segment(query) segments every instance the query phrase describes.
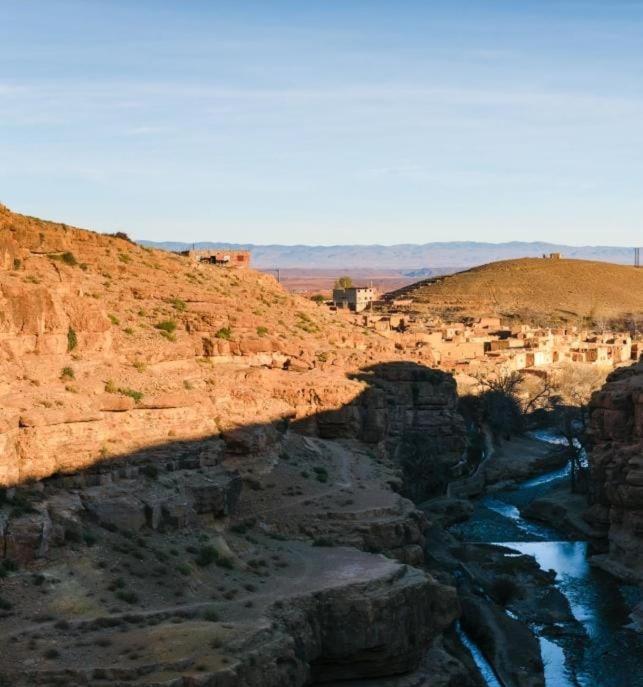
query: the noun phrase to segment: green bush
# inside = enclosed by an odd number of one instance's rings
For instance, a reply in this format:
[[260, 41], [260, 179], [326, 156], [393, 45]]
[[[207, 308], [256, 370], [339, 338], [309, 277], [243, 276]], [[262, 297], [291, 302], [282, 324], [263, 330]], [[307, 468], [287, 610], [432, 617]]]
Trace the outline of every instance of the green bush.
[[135, 592], [127, 590], [120, 590], [115, 593], [117, 598], [129, 604], [133, 604], [138, 603], [139, 599], [138, 595]]
[[69, 353], [76, 348], [78, 343], [77, 334], [73, 328], [69, 327], [67, 335], [67, 349]]
[[106, 381], [104, 389], [106, 393], [112, 393], [114, 394], [118, 392], [118, 389], [113, 380], [108, 380]]
[[75, 378], [75, 373], [72, 367], [67, 366], [63, 368], [61, 372], [60, 379], [64, 381], [67, 380], [74, 380]]
[[231, 559], [226, 557], [219, 557], [216, 562], [216, 565], [222, 568], [229, 569], [233, 569], [234, 565]]
[[263, 326], [257, 326], [256, 331], [258, 336], [263, 337], [267, 335], [269, 331], [267, 327]]
[[177, 323], [172, 320], [165, 320], [155, 324], [154, 327], [159, 330], [171, 334], [175, 331], [177, 327]]
[[113, 325], [119, 325], [120, 323], [120, 321], [118, 317], [112, 314], [109, 314], [108, 316], [110, 320]]
[[186, 302], [179, 298], [174, 298], [169, 301], [176, 311], [177, 310], [178, 312], [182, 312], [186, 310], [187, 306]]
[[317, 481], [324, 483], [328, 481], [328, 470], [324, 467], [314, 467], [313, 470], [314, 470]]
[[220, 619], [217, 613], [214, 609], [209, 609], [204, 612], [203, 616], [204, 620], [211, 622], [216, 622]]
[[199, 548], [195, 561], [200, 567], [206, 567], [219, 560], [219, 553], [215, 547], [210, 545], [208, 546], [204, 546]]
[[130, 388], [125, 388], [121, 387], [117, 389], [119, 393], [125, 396], [131, 397], [137, 404], [141, 401], [144, 396], [144, 393]]
[[75, 257], [73, 253], [68, 251], [58, 255], [49, 255], [50, 259], [57, 261], [62, 262], [67, 265], [73, 267], [78, 266], [78, 262]]
[[87, 530], [83, 532], [82, 536], [83, 540], [87, 546], [91, 547], [92, 546], [96, 543], [97, 539], [95, 535], [91, 532]]
[[220, 339], [229, 340], [232, 338], [232, 332], [230, 327], [222, 327], [215, 333], [215, 337]]

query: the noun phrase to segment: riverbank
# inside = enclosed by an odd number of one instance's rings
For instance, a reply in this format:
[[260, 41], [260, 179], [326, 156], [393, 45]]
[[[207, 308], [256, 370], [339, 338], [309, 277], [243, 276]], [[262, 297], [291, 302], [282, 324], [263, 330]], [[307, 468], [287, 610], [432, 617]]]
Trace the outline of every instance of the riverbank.
[[[550, 446], [532, 437], [524, 441], [506, 442], [493, 467], [504, 465], [509, 475], [529, 474], [530, 478], [510, 486], [497, 483], [490, 492], [470, 502], [452, 499], [449, 506], [425, 504], [427, 515], [437, 524], [429, 537], [429, 559], [449, 570], [464, 600], [462, 625], [494, 670], [496, 676], [504, 686], [541, 684], [550, 687], [614, 687], [642, 685], [637, 658], [643, 650], [641, 635], [636, 633], [636, 606], [640, 599], [639, 589], [589, 565], [600, 535], [597, 518], [582, 518], [587, 506], [584, 497], [570, 494], [565, 468], [534, 475], [531, 471], [542, 457], [545, 466]], [[445, 535], [433, 537], [442, 523], [449, 528]], [[524, 648], [532, 647], [527, 660]], [[531, 673], [520, 671], [528, 664]]]

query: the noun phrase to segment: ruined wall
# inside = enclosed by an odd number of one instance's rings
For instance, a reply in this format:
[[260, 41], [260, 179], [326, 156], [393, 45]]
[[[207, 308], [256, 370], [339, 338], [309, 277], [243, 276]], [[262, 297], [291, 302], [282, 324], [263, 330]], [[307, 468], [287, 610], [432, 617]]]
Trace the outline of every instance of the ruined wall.
[[609, 557], [601, 561], [614, 572], [643, 579], [643, 362], [630, 367], [618, 369], [609, 376], [606, 385], [592, 397], [590, 409], [591, 430], [594, 446], [590, 456], [592, 480], [597, 493], [598, 503], [590, 510], [595, 520], [602, 521], [606, 528], [609, 541]]

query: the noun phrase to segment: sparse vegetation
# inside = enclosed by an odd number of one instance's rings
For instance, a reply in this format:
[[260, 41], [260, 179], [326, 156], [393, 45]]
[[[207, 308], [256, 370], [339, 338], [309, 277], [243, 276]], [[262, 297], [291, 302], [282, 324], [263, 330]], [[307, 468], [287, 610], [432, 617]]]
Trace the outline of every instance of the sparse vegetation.
[[328, 481], [328, 472], [326, 468], [322, 466], [317, 466], [313, 468], [317, 481], [324, 483]]
[[135, 592], [128, 590], [120, 590], [116, 592], [115, 596], [119, 599], [131, 605], [135, 604], [139, 602], [139, 596]]
[[217, 612], [213, 609], [208, 609], [204, 612], [203, 617], [203, 619], [210, 622], [216, 622], [219, 620], [219, 616]]
[[186, 302], [183, 300], [179, 298], [174, 298], [169, 301], [173, 308], [179, 312], [182, 312], [186, 310], [187, 306]]
[[116, 385], [113, 381], [114, 380], [107, 380], [104, 389], [106, 393], [111, 393], [113, 394], [118, 393], [118, 389]]
[[170, 334], [174, 333], [177, 328], [177, 323], [173, 320], [165, 320], [157, 323], [153, 326], [158, 330]]
[[62, 369], [60, 377], [61, 381], [75, 380], [75, 373], [72, 367], [67, 366]]
[[215, 333], [215, 337], [219, 339], [228, 340], [232, 339], [232, 332], [230, 327], [222, 327]]
[[77, 335], [75, 331], [72, 327], [69, 327], [67, 334], [67, 351], [70, 352], [74, 350], [77, 347], [78, 343]]
[[62, 262], [67, 265], [73, 267], [78, 266], [78, 262], [76, 258], [73, 253], [67, 251], [59, 255], [51, 255], [50, 257], [55, 260]]
[[118, 393], [131, 398], [137, 403], [141, 401], [144, 396], [143, 392], [129, 388], [119, 387], [118, 389]]

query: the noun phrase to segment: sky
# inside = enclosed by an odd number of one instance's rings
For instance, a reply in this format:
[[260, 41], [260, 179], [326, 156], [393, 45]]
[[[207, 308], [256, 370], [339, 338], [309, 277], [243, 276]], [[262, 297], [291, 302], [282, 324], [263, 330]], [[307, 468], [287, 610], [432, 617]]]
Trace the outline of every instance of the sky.
[[0, 0], [0, 202], [16, 211], [103, 231], [125, 231], [138, 239], [303, 244], [421, 243], [450, 240], [521, 241], [544, 240], [568, 244], [643, 245], [643, 0], [226, 0]]

